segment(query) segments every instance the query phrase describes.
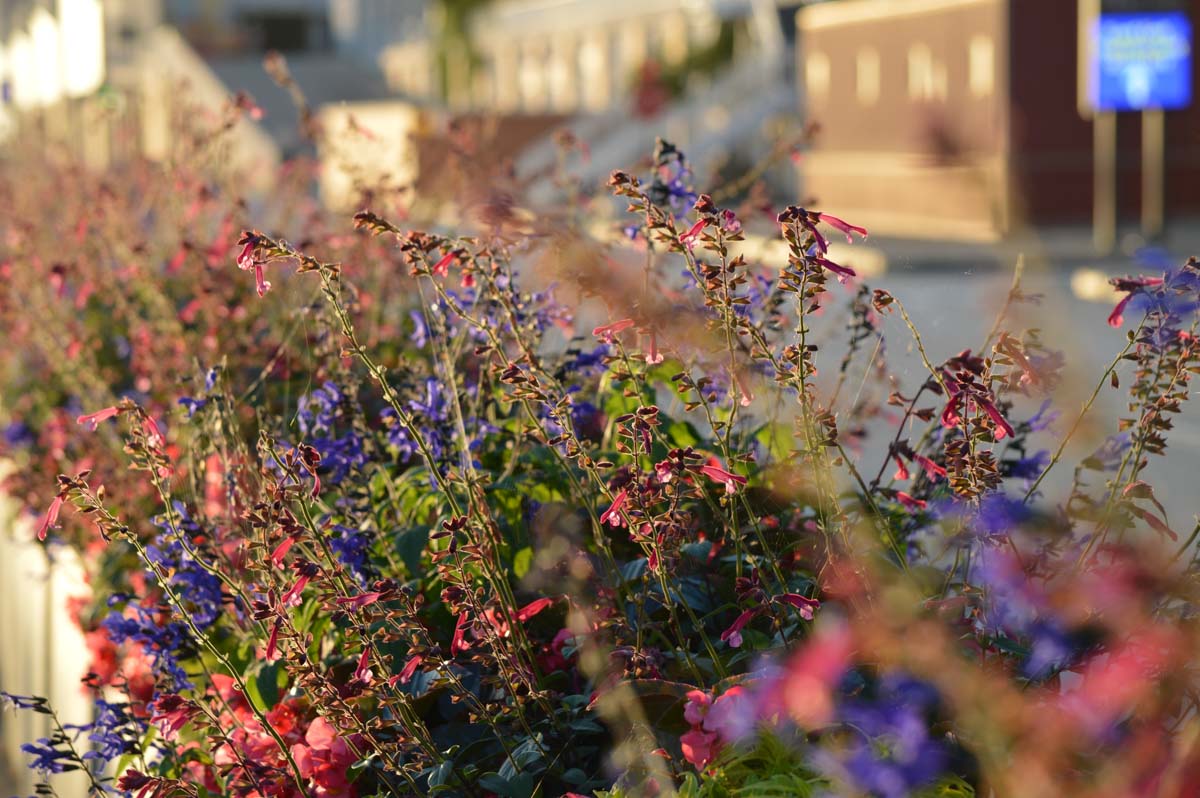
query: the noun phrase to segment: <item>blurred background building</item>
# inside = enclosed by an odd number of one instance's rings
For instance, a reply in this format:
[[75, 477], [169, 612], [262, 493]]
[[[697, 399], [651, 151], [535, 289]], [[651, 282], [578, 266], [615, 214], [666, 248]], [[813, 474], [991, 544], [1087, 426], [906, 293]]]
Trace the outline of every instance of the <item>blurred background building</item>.
[[[846, 0], [810, 6], [798, 15], [805, 116], [821, 123], [821, 132], [802, 169], [806, 191], [878, 232], [891, 235], [994, 239], [1025, 227], [1086, 224], [1092, 219], [1095, 172], [1093, 119], [1079, 108], [1079, 4], [1034, 0]], [[1165, 113], [1165, 208], [1177, 221], [1200, 215], [1200, 108], [1195, 106]], [[1145, 202], [1142, 166], [1143, 132], [1137, 113], [1119, 114], [1116, 157], [1118, 220], [1135, 223]], [[1118, 10], [1130, 14], [1179, 9], [1197, 18], [1200, 2], [1133, 1]], [[1197, 60], [1191, 59], [1191, 83], [1196, 83]]]

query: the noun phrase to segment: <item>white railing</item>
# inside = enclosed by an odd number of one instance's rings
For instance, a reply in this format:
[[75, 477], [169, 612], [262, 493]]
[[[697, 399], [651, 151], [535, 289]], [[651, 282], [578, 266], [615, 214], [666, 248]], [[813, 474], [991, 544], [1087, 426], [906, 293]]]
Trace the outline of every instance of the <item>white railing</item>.
[[[68, 613], [68, 599], [88, 593], [81, 564], [73, 550], [60, 546], [45, 547], [33, 539], [33, 523], [13, 500], [0, 497], [0, 689], [19, 695], [35, 695], [48, 698], [63, 723], [85, 723], [91, 720], [92, 704], [81, 683], [90, 658], [82, 634]], [[52, 729], [49, 717], [29, 711], [17, 710], [0, 713], [0, 795], [31, 795], [35, 776], [26, 767], [28, 757], [19, 749], [22, 744], [47, 736]], [[85, 793], [85, 777], [77, 773], [55, 776], [53, 784], [60, 798], [81, 798]]]

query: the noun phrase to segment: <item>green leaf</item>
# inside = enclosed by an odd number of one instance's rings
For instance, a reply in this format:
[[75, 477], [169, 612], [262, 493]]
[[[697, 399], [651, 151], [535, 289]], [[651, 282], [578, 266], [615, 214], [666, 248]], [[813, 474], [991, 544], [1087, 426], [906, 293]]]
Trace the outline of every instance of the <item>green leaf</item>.
[[531, 547], [524, 547], [516, 552], [513, 559], [513, 571], [517, 579], [522, 579], [529, 571], [532, 565], [533, 559], [533, 552]]

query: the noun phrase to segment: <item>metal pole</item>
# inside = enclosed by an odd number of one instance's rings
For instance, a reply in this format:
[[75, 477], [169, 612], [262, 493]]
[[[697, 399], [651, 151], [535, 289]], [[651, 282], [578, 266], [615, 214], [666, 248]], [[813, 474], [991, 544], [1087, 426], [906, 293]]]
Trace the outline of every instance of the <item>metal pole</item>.
[[1097, 253], [1107, 255], [1114, 250], [1116, 242], [1117, 198], [1117, 115], [1110, 111], [1097, 111], [1093, 117], [1094, 152], [1093, 242]]
[[1165, 179], [1165, 116], [1163, 110], [1147, 110], [1142, 113], [1142, 184], [1141, 223], [1143, 236], [1148, 240], [1160, 238], [1164, 231]]

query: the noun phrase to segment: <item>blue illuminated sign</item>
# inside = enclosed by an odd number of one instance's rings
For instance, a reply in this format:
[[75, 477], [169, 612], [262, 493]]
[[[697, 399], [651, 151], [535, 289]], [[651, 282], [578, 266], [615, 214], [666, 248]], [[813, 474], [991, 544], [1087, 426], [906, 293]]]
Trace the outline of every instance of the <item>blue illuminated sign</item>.
[[1192, 26], [1187, 14], [1181, 11], [1136, 13], [1108, 13], [1099, 15], [1094, 21], [1089, 96], [1093, 108], [1106, 111], [1137, 111], [1151, 109], [1171, 110], [1187, 107], [1192, 100]]

